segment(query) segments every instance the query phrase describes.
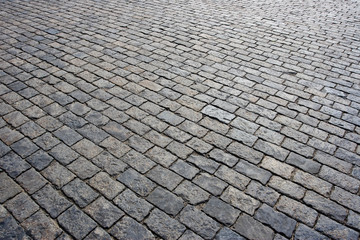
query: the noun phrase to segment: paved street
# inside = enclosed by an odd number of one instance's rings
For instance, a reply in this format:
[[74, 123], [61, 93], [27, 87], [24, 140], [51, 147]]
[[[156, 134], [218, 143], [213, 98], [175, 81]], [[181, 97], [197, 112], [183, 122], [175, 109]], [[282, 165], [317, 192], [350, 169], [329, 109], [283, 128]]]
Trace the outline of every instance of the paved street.
[[95, 239], [121, 239], [130, 240], [153, 239], [206, 239], [229, 240], [244, 239], [267, 240], [359, 239], [360, 227], [360, 62], [360, 2], [355, 0], [131, 0], [0, 0], [0, 239]]

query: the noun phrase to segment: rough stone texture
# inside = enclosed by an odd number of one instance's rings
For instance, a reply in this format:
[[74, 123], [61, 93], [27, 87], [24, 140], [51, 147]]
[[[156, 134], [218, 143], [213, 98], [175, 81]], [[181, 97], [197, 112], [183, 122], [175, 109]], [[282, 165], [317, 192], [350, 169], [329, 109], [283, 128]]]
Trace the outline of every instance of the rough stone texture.
[[21, 222], [30, 216], [34, 213], [39, 209], [39, 207], [26, 193], [22, 192], [16, 196], [12, 199], [6, 202], [5, 206], [19, 222]]
[[234, 226], [234, 230], [244, 236], [250, 239], [257, 239], [257, 238], [266, 240], [269, 239], [273, 239], [274, 233], [275, 232], [258, 221], [248, 215], [244, 214], [238, 218], [238, 219]]
[[230, 239], [237, 240], [245, 240], [245, 238], [244, 238], [238, 234], [228, 228], [224, 228], [222, 229], [221, 229], [217, 235], [216, 234], [215, 240], [232, 240]]
[[91, 187], [81, 180], [77, 178], [76, 179], [64, 186], [62, 189], [67, 196], [72, 199], [73, 199], [76, 204], [82, 208], [86, 206], [94, 200], [98, 195], [98, 193], [94, 191]]
[[127, 189], [114, 199], [114, 203], [124, 211], [132, 217], [136, 219], [138, 221], [142, 221], [148, 214], [153, 207], [152, 205], [143, 199], [136, 196], [136, 194], [131, 191], [132, 190]]
[[190, 206], [186, 206], [180, 214], [180, 221], [185, 225], [205, 239], [209, 239], [213, 238], [220, 227], [220, 225], [215, 221], [199, 210], [194, 207]]
[[321, 215], [315, 227], [316, 230], [334, 239], [340, 240], [341, 239], [358, 239], [359, 235], [359, 233], [349, 228], [345, 227], [345, 226], [334, 221], [330, 219], [323, 215]]
[[166, 214], [158, 209], [154, 209], [149, 216], [145, 221], [149, 228], [157, 234], [164, 239], [175, 239], [179, 238], [186, 229], [184, 225], [180, 223], [176, 220], [171, 218]]
[[79, 209], [74, 206], [73, 206], [66, 211], [58, 217], [58, 221], [61, 226], [77, 239], [81, 239], [83, 238], [96, 227], [96, 223], [92, 219]]
[[192, 183], [189, 181], [183, 181], [174, 191], [174, 193], [181, 197], [185, 200], [189, 202], [194, 205], [196, 205], [205, 201], [209, 198], [210, 194], [209, 194], [205, 191], [196, 185]]
[[21, 226], [25, 228], [27, 233], [33, 238], [36, 239], [56, 239], [62, 232], [61, 228], [51, 219], [45, 215], [42, 211], [38, 211], [30, 217], [23, 222], [22, 222]]
[[49, 185], [46, 185], [46, 186], [38, 191], [34, 194], [33, 193], [33, 197], [37, 203], [49, 213], [51, 217], [55, 218], [65, 210], [71, 206], [71, 202], [61, 195]]
[[11, 215], [1, 204], [0, 207], [0, 236], [4, 239], [24, 239], [28, 240], [31, 239], [25, 232], [25, 230], [20, 226], [18, 224], [15, 219]]
[[93, 219], [99, 223], [102, 227], [107, 228], [111, 227], [114, 223], [124, 215], [124, 212], [123, 212], [109, 201], [102, 197], [100, 197], [86, 207], [84, 211], [90, 215]]
[[9, 177], [5, 174], [7, 173], [2, 172], [1, 174], [0, 172], [0, 183], [1, 181], [0, 188], [0, 203], [2, 203], [9, 199], [17, 194], [22, 191], [21, 187], [17, 184]]
[[142, 196], [146, 196], [157, 186], [152, 181], [132, 169], [129, 169], [122, 173], [117, 180], [118, 180], [131, 189], [135, 192]]
[[301, 224], [300, 224], [297, 229], [295, 233], [295, 238], [293, 239], [300, 240], [305, 240], [309, 239], [320, 240], [325, 240], [330, 239], [325, 236], [321, 234], [320, 234], [309, 227], [305, 225]]
[[204, 208], [203, 211], [216, 219], [220, 222], [226, 225], [232, 225], [235, 221], [239, 215], [240, 211], [220, 200], [218, 198], [212, 197], [207, 203]]
[[177, 215], [181, 210], [184, 206], [184, 203], [181, 198], [178, 197], [172, 193], [160, 187], [157, 187], [146, 199], [151, 203], [153, 204], [165, 212], [171, 215]]
[[284, 234], [288, 237], [290, 237], [295, 229], [296, 224], [295, 220], [290, 218], [284, 214], [274, 211], [272, 208], [265, 204], [263, 204], [258, 210], [255, 215], [255, 218], [260, 221], [266, 224], [268, 224], [277, 231], [278, 231]]
[[[360, 1], [313, 0], [305, 1], [224, 1], [220, 0], [138, 1], [116, 0], [89, 1], [1, 0], [0, 7], [0, 202], [5, 208], [1, 209], [0, 237], [26, 239], [35, 238], [77, 239], [141, 239], [145, 238], [194, 239], [297, 239], [356, 238], [359, 231], [360, 196], [360, 110], [359, 25]], [[184, 221], [185, 209], [197, 209], [186, 217], [197, 221]], [[87, 221], [77, 221], [81, 215]]]
[[97, 174], [92, 178], [89, 181], [90, 186], [97, 190], [107, 198], [112, 199], [120, 193], [125, 187], [119, 182], [114, 180], [107, 174], [103, 172], [101, 172]]
[[127, 239], [131, 240], [144, 239], [155, 239], [155, 238], [152, 233], [143, 226], [131, 218], [127, 217], [124, 217], [109, 230], [111, 235], [115, 236], [118, 239]]

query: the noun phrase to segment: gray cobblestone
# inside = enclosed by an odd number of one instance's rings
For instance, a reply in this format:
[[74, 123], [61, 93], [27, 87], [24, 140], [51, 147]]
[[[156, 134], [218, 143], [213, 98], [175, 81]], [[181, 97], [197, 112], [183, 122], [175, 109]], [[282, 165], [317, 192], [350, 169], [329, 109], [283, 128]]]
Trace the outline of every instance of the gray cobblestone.
[[[220, 226], [216, 221], [207, 216], [199, 210], [194, 207], [190, 206], [186, 206], [180, 214], [180, 221], [185, 225], [204, 238], [207, 239], [213, 238], [218, 230], [219, 230]], [[203, 227], [206, 226], [205, 228]]]
[[[6, 238], [31, 239], [153, 239], [157, 238], [180, 239], [347, 239], [358, 238], [360, 167], [360, 116], [360, 69], [358, 65], [357, 19], [358, 1], [341, 2], [328, 0], [301, 4], [287, 0], [268, 3], [264, 0], [251, 4], [245, 1], [167, 1], [53, 1], [33, 0], [29, 1], [6, 1], [1, 5], [0, 54], [0, 175], [0, 201], [6, 208], [19, 196], [28, 196], [40, 209], [18, 220], [22, 208], [14, 204], [7, 210], [0, 206], [0, 235]], [[81, 186], [93, 189], [94, 197], [87, 198]], [[156, 209], [146, 200], [155, 196]], [[219, 210], [236, 208], [227, 215]], [[80, 186], [67, 189], [74, 182], [81, 182]], [[182, 207], [172, 213], [171, 206], [177, 206]]]
[[264, 225], [248, 215], [244, 214], [243, 213], [238, 219], [234, 226], [235, 231], [246, 237], [250, 239], [258, 238], [262, 239], [267, 240], [273, 239], [274, 233], [270, 228]]
[[328, 236], [334, 239], [356, 239], [359, 237], [359, 233], [340, 224], [322, 215], [321, 215], [315, 227], [316, 230], [323, 233]]
[[267, 205], [263, 204], [256, 213], [255, 216], [256, 219], [264, 223], [268, 224], [273, 228], [278, 231], [284, 234], [288, 237], [292, 237], [291, 236], [295, 228], [296, 222], [296, 221], [292, 219], [281, 213], [275, 211], [270, 207]]

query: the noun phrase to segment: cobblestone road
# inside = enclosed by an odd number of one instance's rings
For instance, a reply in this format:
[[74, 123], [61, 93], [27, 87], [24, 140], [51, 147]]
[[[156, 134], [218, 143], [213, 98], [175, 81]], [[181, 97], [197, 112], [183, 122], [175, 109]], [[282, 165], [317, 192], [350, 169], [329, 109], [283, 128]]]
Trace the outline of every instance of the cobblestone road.
[[256, 1], [190, 0], [99, 0], [45, 1], [39, 0], [15, 1], [0, 0], [0, 239], [222, 239], [359, 239], [360, 223], [360, 116], [360, 1], [342, 0], [260, 0]]

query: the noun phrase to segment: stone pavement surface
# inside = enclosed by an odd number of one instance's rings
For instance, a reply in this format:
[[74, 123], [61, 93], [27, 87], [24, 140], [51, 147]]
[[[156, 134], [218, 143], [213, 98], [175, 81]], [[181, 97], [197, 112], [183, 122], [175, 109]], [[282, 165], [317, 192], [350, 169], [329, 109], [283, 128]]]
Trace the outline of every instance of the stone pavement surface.
[[242, 0], [95, 0], [49, 1], [41, 0], [15, 1], [0, 0], [0, 239], [273, 239], [359, 239], [360, 223], [360, 115], [360, 2], [348, 0], [260, 0], [256, 1]]

